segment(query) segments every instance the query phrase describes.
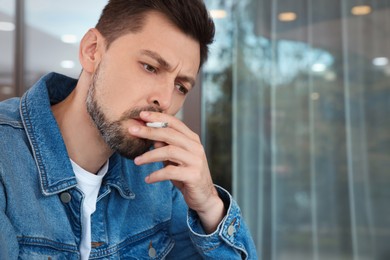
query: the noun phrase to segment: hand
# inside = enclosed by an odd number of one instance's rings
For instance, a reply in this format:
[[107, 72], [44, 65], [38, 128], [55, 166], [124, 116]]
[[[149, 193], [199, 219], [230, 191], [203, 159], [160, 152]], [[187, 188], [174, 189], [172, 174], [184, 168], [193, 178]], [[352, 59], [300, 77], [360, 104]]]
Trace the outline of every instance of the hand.
[[164, 162], [165, 167], [147, 176], [145, 180], [148, 184], [167, 180], [171, 180], [176, 187], [181, 191], [188, 206], [197, 212], [204, 228], [207, 233], [211, 233], [215, 230], [225, 214], [224, 204], [219, 197], [216, 189], [213, 184], [205, 153], [199, 137], [193, 132], [182, 122], [176, 118], [166, 114], [155, 112], [142, 112], [139, 117], [146, 122], [168, 122], [168, 128], [134, 127], [129, 129], [130, 134], [137, 137], [153, 140], [155, 141], [155, 148], [134, 159], [135, 164], [140, 165], [160, 161]]

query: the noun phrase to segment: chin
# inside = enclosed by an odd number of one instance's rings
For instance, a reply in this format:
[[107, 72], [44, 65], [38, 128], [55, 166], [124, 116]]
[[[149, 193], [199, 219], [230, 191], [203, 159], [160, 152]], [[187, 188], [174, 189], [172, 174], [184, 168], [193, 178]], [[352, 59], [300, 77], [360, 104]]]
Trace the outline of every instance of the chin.
[[120, 142], [119, 146], [115, 147], [113, 147], [117, 149], [113, 149], [122, 156], [128, 159], [134, 160], [136, 157], [141, 155], [150, 150], [153, 144], [153, 141], [145, 139], [130, 139], [123, 142]]

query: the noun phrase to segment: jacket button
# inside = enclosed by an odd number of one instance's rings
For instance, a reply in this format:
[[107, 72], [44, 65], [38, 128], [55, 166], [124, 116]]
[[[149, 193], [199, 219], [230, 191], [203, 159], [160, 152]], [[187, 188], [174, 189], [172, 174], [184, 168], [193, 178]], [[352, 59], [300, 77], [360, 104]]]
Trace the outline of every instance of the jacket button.
[[60, 194], [60, 198], [63, 203], [69, 203], [71, 201], [71, 197], [70, 193], [66, 192], [64, 192]]
[[154, 258], [155, 258], [157, 254], [156, 250], [152, 247], [148, 249], [150, 250], [148, 251], [149, 257]]
[[232, 236], [234, 234], [235, 230], [234, 226], [232, 225], [231, 224], [228, 228], [227, 232], [229, 236]]

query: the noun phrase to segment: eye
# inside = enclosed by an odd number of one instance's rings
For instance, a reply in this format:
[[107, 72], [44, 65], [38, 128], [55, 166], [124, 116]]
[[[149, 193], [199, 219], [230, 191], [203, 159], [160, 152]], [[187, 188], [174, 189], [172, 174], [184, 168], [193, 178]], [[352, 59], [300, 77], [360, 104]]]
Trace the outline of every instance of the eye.
[[157, 71], [158, 70], [154, 67], [148, 64], [143, 64], [144, 69], [149, 72], [152, 73], [156, 73]]
[[180, 83], [176, 83], [175, 86], [179, 92], [183, 94], [184, 95], [186, 95], [189, 91], [188, 89], [181, 84]]

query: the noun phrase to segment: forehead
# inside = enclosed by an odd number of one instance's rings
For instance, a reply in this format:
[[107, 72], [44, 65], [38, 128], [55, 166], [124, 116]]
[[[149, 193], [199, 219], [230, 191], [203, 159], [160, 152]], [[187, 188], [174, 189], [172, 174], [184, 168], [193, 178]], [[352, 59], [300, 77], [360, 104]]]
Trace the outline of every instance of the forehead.
[[142, 29], [136, 32], [131, 32], [123, 35], [112, 42], [109, 49], [116, 51], [122, 52], [122, 54], [129, 53], [142, 53], [143, 50], [149, 50], [158, 54], [173, 67], [180, 66], [187, 71], [197, 74], [200, 64], [200, 45], [197, 41], [183, 32], [167, 18], [164, 15], [157, 12], [149, 12], [145, 14], [145, 20], [143, 23]]

